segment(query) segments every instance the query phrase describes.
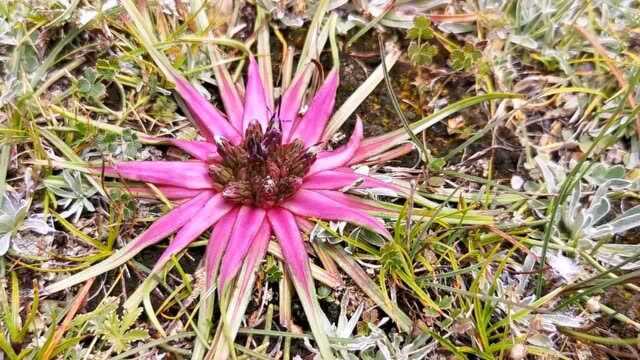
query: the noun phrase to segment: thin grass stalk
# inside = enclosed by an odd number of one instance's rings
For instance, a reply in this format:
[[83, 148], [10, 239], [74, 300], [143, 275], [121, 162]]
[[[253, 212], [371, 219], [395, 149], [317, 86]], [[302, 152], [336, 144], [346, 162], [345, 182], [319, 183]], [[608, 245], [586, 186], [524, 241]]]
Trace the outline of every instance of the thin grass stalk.
[[7, 144], [3, 144], [5, 145], [0, 145], [0, 207], [3, 203], [7, 185], [6, 182], [6, 177], [9, 166], [11, 150], [11, 145]]
[[378, 39], [381, 62], [382, 69], [387, 91], [395, 111], [410, 138], [416, 147], [420, 150], [420, 154], [423, 161], [429, 153], [422, 141], [418, 139], [415, 133], [411, 129], [409, 122], [401, 109], [400, 104], [394, 91], [386, 63], [384, 53], [384, 45], [381, 35]]
[[266, 12], [262, 7], [258, 6], [257, 9], [257, 15], [255, 25], [255, 29], [257, 29], [257, 49], [258, 51], [257, 58], [259, 65], [262, 82], [265, 87], [265, 94], [267, 98], [267, 104], [270, 109], [274, 110], [274, 86], [271, 59], [270, 36], [269, 31], [268, 16]]
[[311, 22], [308, 27], [307, 35], [301, 52], [295, 74], [299, 74], [304, 69], [305, 65], [313, 59], [318, 57], [319, 53], [318, 44], [318, 33], [320, 29], [322, 20], [325, 16], [330, 2], [329, 0], [321, 0], [317, 3], [317, 7]]
[[412, 321], [397, 305], [388, 301], [388, 297], [383, 294], [377, 286], [351, 256], [338, 246], [326, 244], [318, 244], [318, 246], [324, 250], [349, 276], [369, 297], [389, 315], [402, 331], [409, 332], [412, 328]]

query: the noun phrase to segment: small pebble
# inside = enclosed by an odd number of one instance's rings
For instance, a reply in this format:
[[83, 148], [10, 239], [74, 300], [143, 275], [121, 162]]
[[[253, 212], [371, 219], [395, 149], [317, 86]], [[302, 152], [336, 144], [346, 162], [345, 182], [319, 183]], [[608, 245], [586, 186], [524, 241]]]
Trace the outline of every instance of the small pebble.
[[520, 190], [524, 184], [524, 179], [521, 177], [517, 175], [514, 175], [511, 179], [511, 187], [515, 190]]
[[586, 310], [592, 313], [597, 313], [601, 311], [601, 306], [599, 302], [596, 298], [592, 297], [586, 303]]
[[527, 354], [527, 350], [525, 345], [521, 344], [516, 344], [511, 348], [509, 356], [511, 360], [521, 360], [526, 358]]

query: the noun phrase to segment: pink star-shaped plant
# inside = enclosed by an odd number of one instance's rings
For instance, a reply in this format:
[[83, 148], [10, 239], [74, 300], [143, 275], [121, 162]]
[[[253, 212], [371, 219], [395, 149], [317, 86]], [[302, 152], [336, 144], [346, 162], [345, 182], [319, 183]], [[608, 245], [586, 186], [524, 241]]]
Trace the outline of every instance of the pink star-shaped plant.
[[[384, 139], [375, 139], [367, 143], [363, 141], [363, 126], [358, 118], [349, 142], [334, 150], [327, 150], [325, 129], [332, 114], [339, 80], [337, 68], [330, 72], [309, 103], [306, 112], [300, 113], [309, 78], [307, 71], [302, 71], [283, 94], [276, 108], [270, 108], [257, 61], [250, 55], [244, 100], [228, 77], [221, 76], [220, 95], [226, 111], [226, 116], [213, 106], [175, 70], [170, 69], [169, 74], [205, 141], [168, 140], [171, 144], [191, 155], [194, 159], [185, 161], [124, 161], [98, 170], [106, 175], [155, 185], [166, 198], [180, 202], [178, 206], [154, 222], [148, 229], [122, 249], [95, 267], [51, 286], [46, 290], [54, 291], [123, 264], [142, 250], [175, 233], [169, 245], [159, 258], [153, 270], [159, 271], [172, 256], [184, 249], [207, 230], [211, 230], [205, 260], [207, 284], [211, 287], [216, 281], [219, 293], [236, 276], [247, 256], [257, 263], [265, 256], [268, 243], [272, 235], [278, 239], [286, 265], [307, 314], [315, 313], [318, 308], [308, 257], [300, 229], [310, 219], [344, 221], [368, 228], [386, 237], [391, 237], [383, 223], [366, 212], [379, 209], [356, 197], [342, 192], [344, 188], [398, 188], [382, 181], [356, 173], [351, 166], [379, 152]], [[318, 319], [308, 319], [322, 354], [329, 354], [328, 343]]]
[[304, 91], [297, 80], [285, 93], [277, 109], [269, 109], [257, 64], [251, 57], [249, 64], [244, 105], [235, 90], [229, 87], [221, 92], [227, 113], [226, 117], [208, 102], [182, 77], [176, 76], [176, 88], [185, 101], [201, 133], [207, 141], [191, 141], [173, 140], [173, 144], [193, 156], [194, 160], [182, 161], [126, 161], [104, 169], [105, 175], [154, 184], [169, 200], [183, 200], [183, 204], [163, 216], [129, 246], [132, 252], [140, 250], [176, 232], [175, 236], [156, 264], [156, 269], [161, 268], [171, 256], [182, 250], [209, 228], [213, 230], [206, 252], [207, 277], [210, 282], [217, 278], [219, 290], [235, 276], [247, 254], [263, 254], [271, 234], [277, 236], [292, 277], [310, 288], [308, 259], [297, 223], [302, 219], [311, 218], [349, 222], [366, 227], [385, 236], [390, 236], [382, 222], [366, 213], [370, 206], [338, 190], [356, 184], [359, 188], [392, 186], [381, 181], [355, 173], [349, 166], [356, 162], [363, 135], [362, 123], [358, 120], [349, 142], [333, 151], [323, 150], [321, 139], [326, 125], [332, 113], [338, 82], [338, 73], [332, 70], [302, 116], [298, 116]]

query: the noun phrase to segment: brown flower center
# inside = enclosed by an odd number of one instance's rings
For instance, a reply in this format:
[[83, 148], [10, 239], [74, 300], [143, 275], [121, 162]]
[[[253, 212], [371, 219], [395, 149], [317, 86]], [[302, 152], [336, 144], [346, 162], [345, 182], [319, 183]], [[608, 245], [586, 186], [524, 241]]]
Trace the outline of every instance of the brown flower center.
[[302, 184], [303, 178], [317, 157], [304, 148], [302, 141], [296, 140], [288, 144], [281, 144], [281, 132], [273, 126], [264, 133], [257, 122], [253, 122], [247, 129], [243, 143], [234, 145], [223, 139], [217, 142], [218, 152], [222, 159], [219, 163], [210, 165], [210, 174], [217, 188], [227, 200], [240, 204], [262, 207], [271, 207], [294, 195]]

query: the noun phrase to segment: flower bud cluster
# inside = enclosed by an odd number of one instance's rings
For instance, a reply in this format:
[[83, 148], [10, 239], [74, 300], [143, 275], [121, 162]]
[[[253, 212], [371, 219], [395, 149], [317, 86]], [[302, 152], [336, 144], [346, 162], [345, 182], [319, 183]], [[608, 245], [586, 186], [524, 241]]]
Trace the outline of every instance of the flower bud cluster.
[[263, 133], [262, 129], [257, 122], [253, 122], [248, 127], [245, 133], [244, 141], [238, 145], [234, 145], [224, 139], [217, 141], [217, 148], [222, 161], [211, 165], [209, 172], [217, 188], [227, 200], [240, 204], [256, 206], [266, 208], [271, 207], [294, 195], [300, 187], [307, 172], [316, 159], [315, 153], [306, 150], [302, 141], [296, 140], [287, 144], [282, 144], [281, 132], [273, 126]]

